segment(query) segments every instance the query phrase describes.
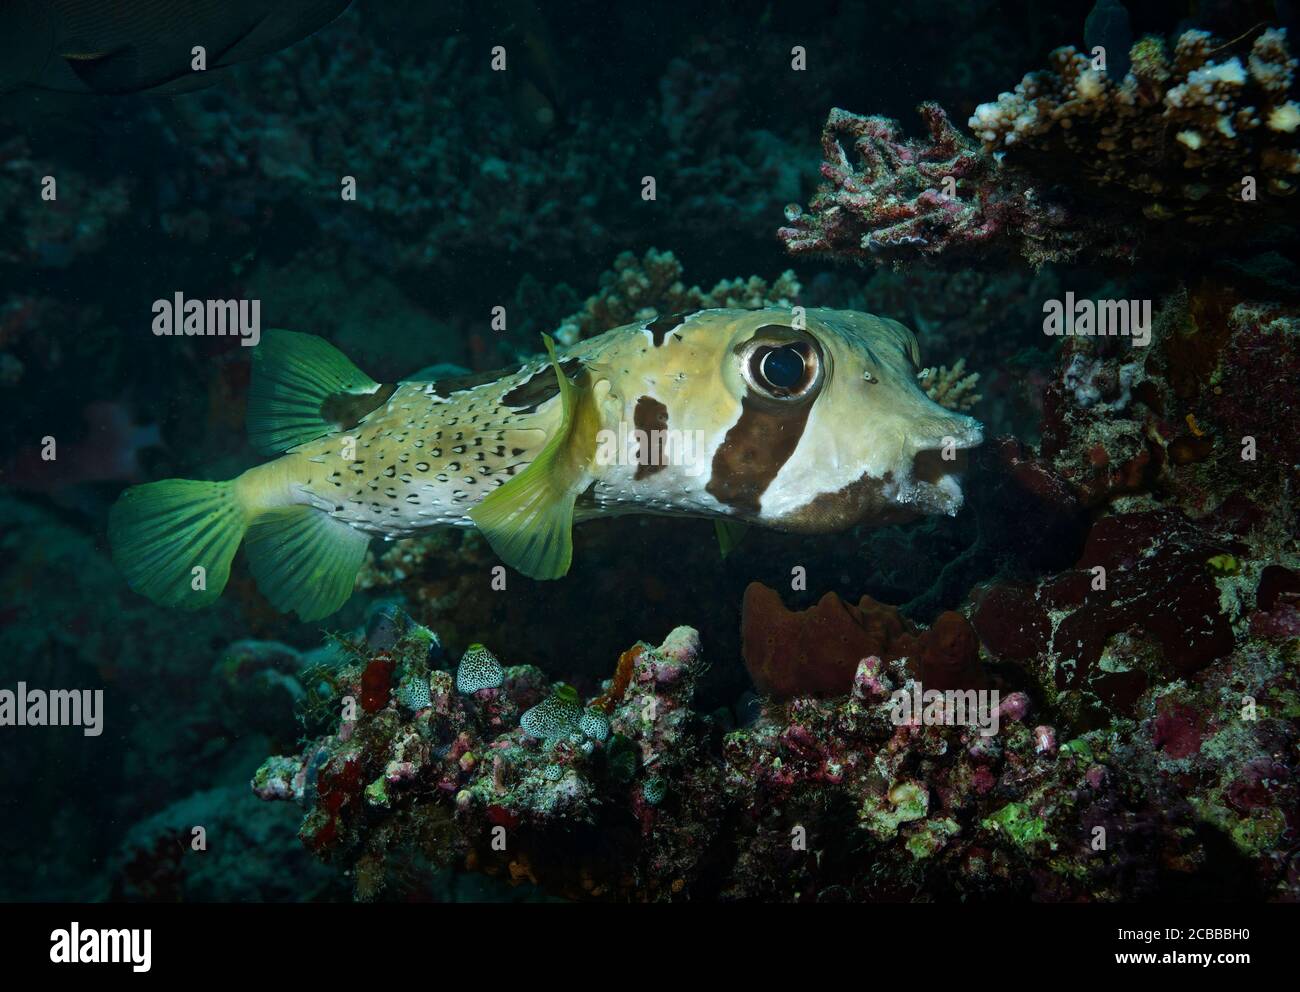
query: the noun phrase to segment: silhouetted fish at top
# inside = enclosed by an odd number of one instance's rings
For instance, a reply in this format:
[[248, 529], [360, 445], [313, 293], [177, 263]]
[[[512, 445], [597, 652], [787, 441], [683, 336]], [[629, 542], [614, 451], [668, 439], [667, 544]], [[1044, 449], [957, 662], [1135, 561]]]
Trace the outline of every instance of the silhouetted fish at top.
[[[79, 93], [122, 94], [149, 91], [178, 92], [207, 85], [216, 70], [281, 50], [312, 34], [344, 11], [352, 0], [0, 0], [0, 92], [30, 88]], [[197, 72], [193, 67], [196, 45], [204, 49], [206, 70]]]

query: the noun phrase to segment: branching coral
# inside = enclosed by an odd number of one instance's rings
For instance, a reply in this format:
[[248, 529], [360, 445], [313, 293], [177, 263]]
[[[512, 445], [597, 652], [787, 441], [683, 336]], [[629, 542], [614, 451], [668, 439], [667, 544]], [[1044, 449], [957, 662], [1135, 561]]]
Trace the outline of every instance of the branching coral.
[[960, 243], [973, 247], [990, 239], [998, 231], [994, 218], [986, 214], [976, 189], [993, 171], [993, 164], [975, 144], [956, 130], [938, 104], [928, 103], [918, 108], [929, 132], [929, 141], [903, 138], [899, 123], [883, 117], [858, 115], [839, 108], [832, 109], [822, 132], [823, 163], [821, 173], [826, 182], [811, 202], [807, 213], [797, 206], [787, 207], [788, 225], [778, 233], [792, 254], [826, 252], [860, 258], [890, 258], [936, 254]]
[[805, 210], [795, 204], [787, 208], [788, 225], [777, 231], [790, 253], [895, 264], [937, 256], [968, 256], [1000, 247], [1017, 250], [1036, 264], [1075, 256], [1087, 244], [1111, 242], [1105, 253], [1116, 253], [1115, 237], [1101, 233], [1114, 219], [1077, 216], [1061, 204], [1044, 202], [1028, 177], [1005, 169], [955, 128], [938, 104], [927, 103], [918, 108], [929, 133], [928, 139], [905, 139], [897, 122], [881, 117], [862, 116], [833, 108], [822, 131], [824, 182]]
[[567, 344], [633, 321], [653, 319], [657, 315], [717, 307], [756, 309], [768, 306], [790, 306], [802, 289], [793, 272], [788, 270], [771, 283], [757, 276], [720, 281], [708, 292], [697, 286], [686, 287], [681, 280], [683, 268], [672, 252], [649, 248], [641, 259], [629, 251], [620, 254], [611, 270], [602, 275], [598, 292], [588, 298], [581, 310], [564, 319], [556, 332], [556, 338]]
[[976, 391], [981, 377], [978, 372], [966, 373], [965, 358], [960, 358], [951, 368], [947, 366], [931, 367], [924, 370], [924, 389], [930, 398], [941, 405], [953, 410], [966, 411], [975, 407], [984, 398]]

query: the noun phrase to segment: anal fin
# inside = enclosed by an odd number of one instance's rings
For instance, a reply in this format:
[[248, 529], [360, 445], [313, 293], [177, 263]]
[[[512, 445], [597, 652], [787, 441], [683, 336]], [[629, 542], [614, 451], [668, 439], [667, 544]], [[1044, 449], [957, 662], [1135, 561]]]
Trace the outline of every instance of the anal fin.
[[309, 506], [298, 505], [267, 510], [253, 520], [245, 538], [250, 570], [262, 592], [280, 612], [296, 612], [303, 621], [322, 619], [337, 611], [350, 597], [369, 544], [368, 535]]

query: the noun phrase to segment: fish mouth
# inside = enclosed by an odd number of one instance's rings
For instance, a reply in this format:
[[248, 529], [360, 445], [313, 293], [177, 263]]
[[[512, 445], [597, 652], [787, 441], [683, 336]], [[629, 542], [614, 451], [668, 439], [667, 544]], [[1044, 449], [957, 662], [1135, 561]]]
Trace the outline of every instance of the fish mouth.
[[896, 502], [925, 514], [955, 516], [965, 502], [961, 482], [969, 461], [967, 450], [983, 442], [983, 427], [973, 419], [959, 424], [955, 424], [952, 432], [918, 450], [913, 459], [910, 471], [890, 488], [894, 491], [886, 493]]

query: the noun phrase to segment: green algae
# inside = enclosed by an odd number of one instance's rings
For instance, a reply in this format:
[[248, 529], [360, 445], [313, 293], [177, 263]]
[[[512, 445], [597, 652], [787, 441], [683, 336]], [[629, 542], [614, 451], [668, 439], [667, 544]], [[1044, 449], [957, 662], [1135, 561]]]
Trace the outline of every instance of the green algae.
[[387, 808], [391, 805], [386, 781], [382, 776], [367, 786], [364, 793], [366, 801], [369, 805]]
[[1237, 575], [1240, 570], [1240, 564], [1235, 556], [1228, 554], [1220, 554], [1208, 558], [1206, 564], [1212, 574], [1223, 577]]
[[925, 822], [919, 829], [907, 838], [906, 847], [915, 860], [923, 860], [934, 855], [944, 848], [950, 838], [960, 833], [960, 825], [950, 818], [942, 818]]
[[1069, 757], [1076, 758], [1086, 764], [1093, 764], [1096, 760], [1091, 745], [1086, 739], [1081, 737], [1067, 742], [1060, 747], [1059, 752], [1062, 757]]
[[894, 784], [885, 795], [870, 795], [864, 802], [859, 813], [859, 821], [876, 839], [884, 841], [894, 839], [901, 824], [923, 819], [928, 811], [929, 794], [925, 786], [914, 782], [904, 781]]
[[1233, 811], [1215, 802], [1192, 799], [1191, 804], [1200, 818], [1227, 834], [1239, 851], [1250, 857], [1256, 857], [1277, 847], [1287, 828], [1285, 813], [1277, 808], [1259, 809], [1252, 811], [1247, 817], [1240, 817]]
[[1033, 816], [1027, 804], [1012, 802], [982, 821], [982, 825], [987, 829], [1004, 832], [1019, 848], [1026, 849], [1031, 845], [1041, 841], [1050, 841], [1046, 824], [1041, 818]]

